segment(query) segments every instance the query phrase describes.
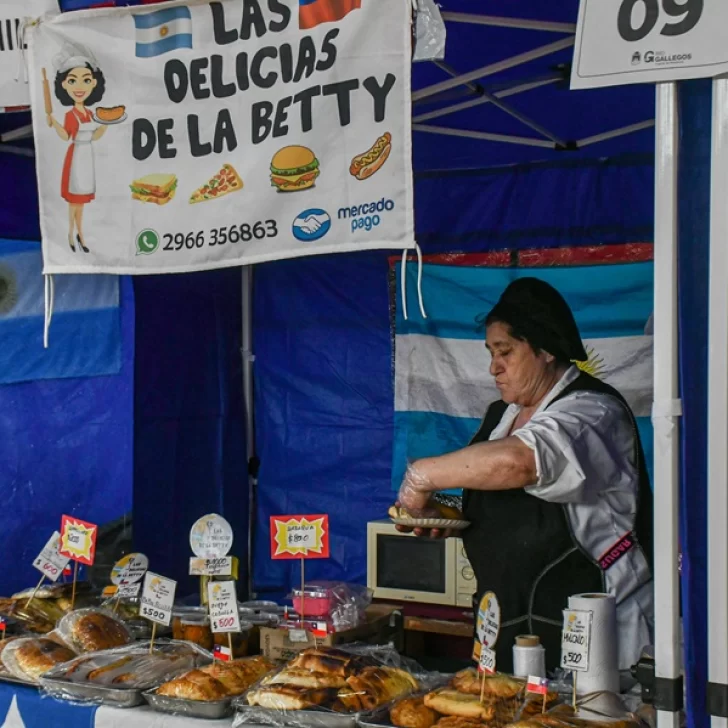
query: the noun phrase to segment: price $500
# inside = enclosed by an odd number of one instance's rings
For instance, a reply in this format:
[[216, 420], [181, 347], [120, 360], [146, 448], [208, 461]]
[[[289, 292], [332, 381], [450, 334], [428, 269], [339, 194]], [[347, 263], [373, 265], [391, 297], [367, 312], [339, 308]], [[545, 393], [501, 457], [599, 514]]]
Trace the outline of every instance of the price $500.
[[580, 665], [582, 661], [583, 657], [583, 653], [568, 652], [566, 654], [564, 662], [569, 665]]
[[225, 617], [218, 619], [214, 620], [214, 629], [222, 629], [232, 627], [235, 623], [235, 617]]
[[619, 34], [626, 42], [636, 42], [641, 41], [649, 35], [656, 27], [660, 21], [661, 11], [676, 22], [662, 22], [659, 32], [661, 36], [672, 37], [683, 35], [694, 29], [703, 15], [704, 5], [704, 0], [685, 0], [681, 3], [677, 0], [622, 0], [618, 13], [617, 24]]
[[151, 619], [165, 620], [167, 617], [167, 613], [163, 611], [155, 609], [147, 605], [143, 605], [141, 608], [141, 616]]

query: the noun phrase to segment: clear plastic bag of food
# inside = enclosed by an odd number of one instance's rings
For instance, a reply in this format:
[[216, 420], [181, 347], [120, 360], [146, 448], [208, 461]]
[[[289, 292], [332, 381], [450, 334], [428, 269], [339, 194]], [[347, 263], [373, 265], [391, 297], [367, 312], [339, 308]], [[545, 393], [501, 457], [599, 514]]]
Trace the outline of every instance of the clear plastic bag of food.
[[131, 634], [121, 619], [108, 610], [102, 609], [89, 608], [77, 610], [68, 614], [61, 619], [57, 626], [57, 631], [68, 646], [80, 654], [112, 649], [129, 644], [132, 640]]
[[294, 589], [290, 597], [293, 602], [293, 609], [299, 616], [321, 618], [330, 621], [333, 627], [333, 631], [338, 632], [355, 628], [366, 621], [365, 610], [372, 602], [372, 591], [365, 587], [358, 585], [339, 582], [320, 581], [306, 584], [302, 588]]
[[152, 648], [150, 641], [83, 655], [62, 664], [45, 673], [40, 680], [44, 693], [56, 698], [80, 703], [107, 704], [130, 708], [143, 702], [142, 692], [159, 685], [191, 669], [208, 664], [212, 661], [212, 654], [195, 645], [171, 640], [156, 640]]
[[27, 637], [10, 640], [3, 648], [0, 658], [5, 669], [9, 674], [18, 679], [32, 683], [37, 683], [39, 677], [56, 666], [73, 659], [76, 655], [70, 648], [46, 637]]
[[215, 719], [225, 717], [232, 712], [231, 701], [259, 682], [262, 677], [275, 669], [274, 663], [261, 656], [257, 656], [229, 661], [216, 661], [211, 664], [183, 673], [174, 679], [144, 693], [144, 698], [156, 710], [177, 715], [185, 715], [198, 718]]
[[238, 712], [234, 725], [253, 723], [272, 725], [301, 725], [319, 728], [330, 725], [340, 726], [350, 721], [353, 727], [359, 715], [376, 712], [396, 700], [420, 689], [420, 682], [414, 674], [424, 674], [424, 670], [413, 661], [402, 658], [392, 647], [348, 646], [341, 647], [316, 647], [304, 650], [280, 669], [267, 676], [235, 702]]

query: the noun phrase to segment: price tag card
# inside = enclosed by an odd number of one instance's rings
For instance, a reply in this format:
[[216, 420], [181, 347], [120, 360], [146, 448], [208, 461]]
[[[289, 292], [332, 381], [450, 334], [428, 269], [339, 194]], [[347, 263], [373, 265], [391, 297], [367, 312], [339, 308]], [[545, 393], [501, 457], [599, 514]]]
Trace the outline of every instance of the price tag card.
[[216, 581], [208, 583], [208, 598], [211, 627], [213, 633], [241, 632], [240, 627], [238, 605], [234, 581]]
[[562, 635], [562, 650], [561, 667], [567, 670], [583, 672], [587, 671], [589, 666], [589, 654], [592, 618], [594, 614], [590, 611], [572, 610], [564, 610], [564, 625]]
[[147, 571], [144, 578], [140, 609], [140, 616], [157, 623], [167, 626], [171, 623], [176, 586], [175, 581], [151, 572]]
[[309, 639], [308, 633], [304, 630], [300, 629], [290, 629], [289, 632], [289, 639], [291, 643], [308, 643]]
[[228, 556], [217, 558], [208, 558], [208, 559], [193, 557], [190, 560], [189, 574], [193, 576], [236, 576], [234, 568], [234, 557]]
[[45, 577], [54, 582], [62, 575], [63, 571], [70, 561], [68, 557], [62, 556], [59, 552], [61, 538], [60, 533], [56, 530], [33, 563], [33, 566], [41, 572]]
[[728, 3], [722, 0], [598, 0], [581, 0], [570, 88], [577, 89], [639, 83], [653, 83], [704, 77], [715, 77], [728, 71], [728, 46], [725, 42], [725, 30], [728, 25]]
[[89, 566], [93, 565], [95, 557], [96, 542], [98, 526], [63, 514], [61, 524], [61, 544], [58, 552], [63, 556]]
[[479, 671], [489, 674], [494, 674], [496, 671], [496, 654], [493, 650], [483, 645], [481, 648], [478, 667]]
[[118, 586], [117, 590], [115, 595], [122, 599], [127, 599], [136, 598], [139, 594], [141, 590], [141, 583], [134, 583], [132, 584], [123, 584]]
[[111, 572], [111, 579], [112, 583], [118, 586], [135, 584], [141, 581], [149, 566], [149, 560], [144, 554], [138, 553], [132, 553], [124, 557], [116, 563]]
[[275, 560], [280, 559], [314, 559], [329, 558], [329, 528], [327, 515], [297, 515], [295, 516], [271, 516], [270, 521], [271, 543], [271, 558]]
[[197, 557], [212, 559], [226, 556], [232, 547], [233, 539], [232, 527], [223, 517], [216, 514], [208, 514], [197, 520], [190, 531], [190, 544], [192, 551]]

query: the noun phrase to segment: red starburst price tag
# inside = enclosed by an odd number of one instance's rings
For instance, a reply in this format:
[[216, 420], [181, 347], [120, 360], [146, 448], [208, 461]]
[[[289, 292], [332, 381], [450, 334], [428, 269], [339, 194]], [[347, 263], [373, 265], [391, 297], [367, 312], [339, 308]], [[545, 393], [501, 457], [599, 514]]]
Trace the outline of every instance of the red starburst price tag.
[[63, 514], [61, 525], [61, 538], [59, 554], [68, 558], [87, 565], [93, 565], [95, 557], [96, 542], [98, 526]]
[[327, 515], [297, 515], [293, 516], [272, 516], [270, 520], [271, 542], [271, 559], [316, 559], [329, 558], [329, 527]]

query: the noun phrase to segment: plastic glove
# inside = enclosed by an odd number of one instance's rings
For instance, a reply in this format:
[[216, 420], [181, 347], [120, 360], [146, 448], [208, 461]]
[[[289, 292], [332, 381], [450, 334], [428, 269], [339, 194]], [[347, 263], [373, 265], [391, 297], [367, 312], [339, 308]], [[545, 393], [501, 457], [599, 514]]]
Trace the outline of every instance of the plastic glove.
[[414, 516], [418, 516], [427, 510], [434, 487], [429, 479], [413, 464], [409, 464], [405, 473], [399, 492], [397, 500], [405, 508]]

